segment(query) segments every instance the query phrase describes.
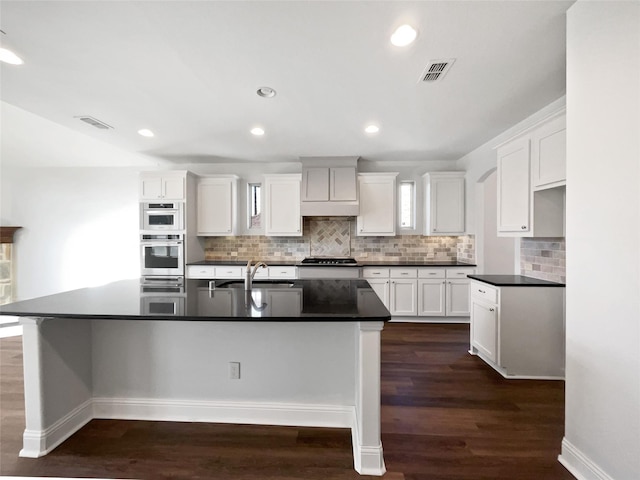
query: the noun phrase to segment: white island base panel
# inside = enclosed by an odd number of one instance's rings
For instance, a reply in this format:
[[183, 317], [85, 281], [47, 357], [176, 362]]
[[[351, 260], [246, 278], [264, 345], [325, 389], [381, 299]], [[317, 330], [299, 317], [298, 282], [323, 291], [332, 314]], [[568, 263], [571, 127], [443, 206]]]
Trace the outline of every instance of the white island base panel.
[[[46, 455], [92, 419], [107, 419], [204, 422], [345, 428], [351, 428], [355, 471], [367, 475], [383, 475], [385, 471], [380, 433], [380, 334], [384, 322], [205, 322], [183, 321], [58, 319], [23, 317], [26, 427], [20, 456], [35, 458]], [[240, 379], [230, 379], [229, 362], [240, 362]]]

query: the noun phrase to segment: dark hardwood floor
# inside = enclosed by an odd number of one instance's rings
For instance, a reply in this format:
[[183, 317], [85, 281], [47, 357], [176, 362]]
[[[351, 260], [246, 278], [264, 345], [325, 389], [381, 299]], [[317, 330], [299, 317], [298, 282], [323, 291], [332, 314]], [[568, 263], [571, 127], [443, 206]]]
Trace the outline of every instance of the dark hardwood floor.
[[[468, 354], [468, 325], [448, 325], [391, 323], [386, 325], [382, 337], [382, 438], [387, 469], [386, 480], [569, 480], [574, 478], [557, 461], [564, 425], [564, 383], [557, 381], [507, 381], [480, 360]], [[353, 470], [350, 431], [342, 429], [329, 429], [187, 423], [94, 420], [48, 455], [39, 459], [19, 459], [24, 421], [21, 339], [14, 337], [0, 340], [0, 475], [164, 479], [239, 479], [243, 480], [334, 479], [379, 478], [360, 476]]]

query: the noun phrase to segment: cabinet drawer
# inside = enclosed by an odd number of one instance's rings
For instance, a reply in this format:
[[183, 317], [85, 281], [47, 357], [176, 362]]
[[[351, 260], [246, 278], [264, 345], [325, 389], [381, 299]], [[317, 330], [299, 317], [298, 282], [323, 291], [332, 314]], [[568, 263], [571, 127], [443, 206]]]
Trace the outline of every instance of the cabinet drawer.
[[363, 269], [363, 278], [389, 278], [389, 268], [370, 268], [368, 267]]
[[417, 268], [390, 268], [390, 274], [391, 278], [417, 278]]
[[275, 266], [273, 267], [269, 267], [269, 277], [272, 278], [294, 279], [297, 277], [296, 272], [296, 266]]
[[235, 266], [218, 266], [215, 270], [216, 278], [224, 279], [231, 278], [241, 278], [243, 275], [243, 271], [245, 267]]
[[[261, 267], [256, 270], [254, 277], [254, 279], [256, 279], [260, 278], [265, 279], [269, 277], [270, 276], [269, 269], [270, 268], [263, 268]], [[252, 269], [253, 271], [253, 266]]]
[[491, 303], [497, 303], [498, 293], [497, 289], [487, 284], [478, 282], [471, 282], [471, 293], [472, 297]]
[[186, 274], [187, 278], [202, 279], [211, 279], [215, 278], [215, 267], [207, 265], [188, 265], [186, 270]]
[[445, 278], [445, 269], [437, 268], [423, 268], [418, 270], [418, 278], [427, 278], [436, 279]]
[[469, 274], [474, 274], [476, 269], [472, 268], [448, 268], [450, 269], [446, 269], [446, 278], [467, 278], [468, 273]]

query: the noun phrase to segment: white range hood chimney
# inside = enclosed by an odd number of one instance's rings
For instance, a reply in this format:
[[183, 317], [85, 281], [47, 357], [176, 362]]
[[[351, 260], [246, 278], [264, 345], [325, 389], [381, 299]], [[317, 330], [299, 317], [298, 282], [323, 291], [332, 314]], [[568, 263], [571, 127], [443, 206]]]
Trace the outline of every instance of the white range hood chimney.
[[306, 216], [357, 216], [359, 212], [359, 200], [357, 184], [357, 166], [358, 156], [345, 156], [343, 157], [300, 157], [302, 164], [301, 215]]

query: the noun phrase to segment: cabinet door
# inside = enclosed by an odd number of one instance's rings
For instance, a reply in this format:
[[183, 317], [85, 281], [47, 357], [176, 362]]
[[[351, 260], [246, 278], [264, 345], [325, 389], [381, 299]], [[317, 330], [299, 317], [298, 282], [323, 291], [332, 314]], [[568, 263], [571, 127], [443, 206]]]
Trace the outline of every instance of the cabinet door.
[[234, 201], [233, 196], [235, 191], [232, 179], [205, 179], [198, 183], [197, 192], [197, 235], [229, 235], [233, 233], [234, 219]]
[[445, 316], [445, 281], [440, 279], [428, 280], [430, 279], [420, 279], [418, 282], [418, 310], [417, 314], [420, 316]]
[[306, 168], [303, 173], [302, 194], [302, 201], [329, 201], [329, 168], [325, 167], [313, 167], [311, 168]]
[[226, 290], [210, 290], [206, 288], [199, 288], [197, 292], [197, 310], [198, 315], [215, 317], [228, 316], [233, 316], [235, 313], [233, 292]]
[[389, 308], [389, 279], [368, 279], [368, 283], [383, 303], [388, 310]]
[[431, 218], [429, 223], [431, 228], [430, 234], [455, 234], [464, 233], [465, 229], [464, 220], [464, 186], [465, 178], [434, 178], [431, 183], [430, 202], [429, 211]]
[[354, 167], [337, 167], [335, 168], [330, 168], [330, 200], [335, 201], [357, 201], [356, 170]]
[[360, 215], [357, 216], [357, 235], [386, 236], [391, 236], [395, 235], [396, 186], [395, 177], [374, 176], [370, 177], [366, 176], [359, 176], [358, 180], [360, 195]]
[[554, 119], [543, 125], [534, 131], [531, 136], [532, 176], [532, 182], [534, 189], [548, 188], [562, 185], [566, 183], [566, 115]]
[[185, 179], [182, 177], [165, 177], [162, 179], [163, 187], [163, 199], [185, 200]]
[[498, 346], [498, 314], [496, 305], [481, 303], [474, 300], [472, 303], [471, 318], [471, 345], [486, 357], [493, 362], [497, 362], [498, 354], [497, 350]]
[[462, 279], [453, 279], [451, 280], [447, 280], [446, 289], [446, 316], [470, 316], [470, 281]]
[[497, 214], [498, 234], [502, 233], [518, 235], [523, 235], [529, 232], [531, 228], [530, 221], [530, 176], [529, 172], [530, 162], [529, 138], [520, 138], [502, 147], [498, 151], [497, 163], [498, 167], [498, 189], [497, 196], [498, 210]]
[[162, 198], [163, 191], [163, 187], [162, 178], [158, 176], [159, 177], [147, 177], [141, 178], [140, 183], [140, 198], [144, 200], [154, 200]]
[[413, 316], [417, 315], [417, 280], [392, 279], [390, 283], [390, 312], [392, 315]]
[[268, 236], [302, 236], [302, 218], [300, 214], [300, 199], [301, 179], [300, 175], [285, 175], [281, 176], [266, 177], [265, 181], [265, 197], [266, 201], [265, 220], [265, 234]]

